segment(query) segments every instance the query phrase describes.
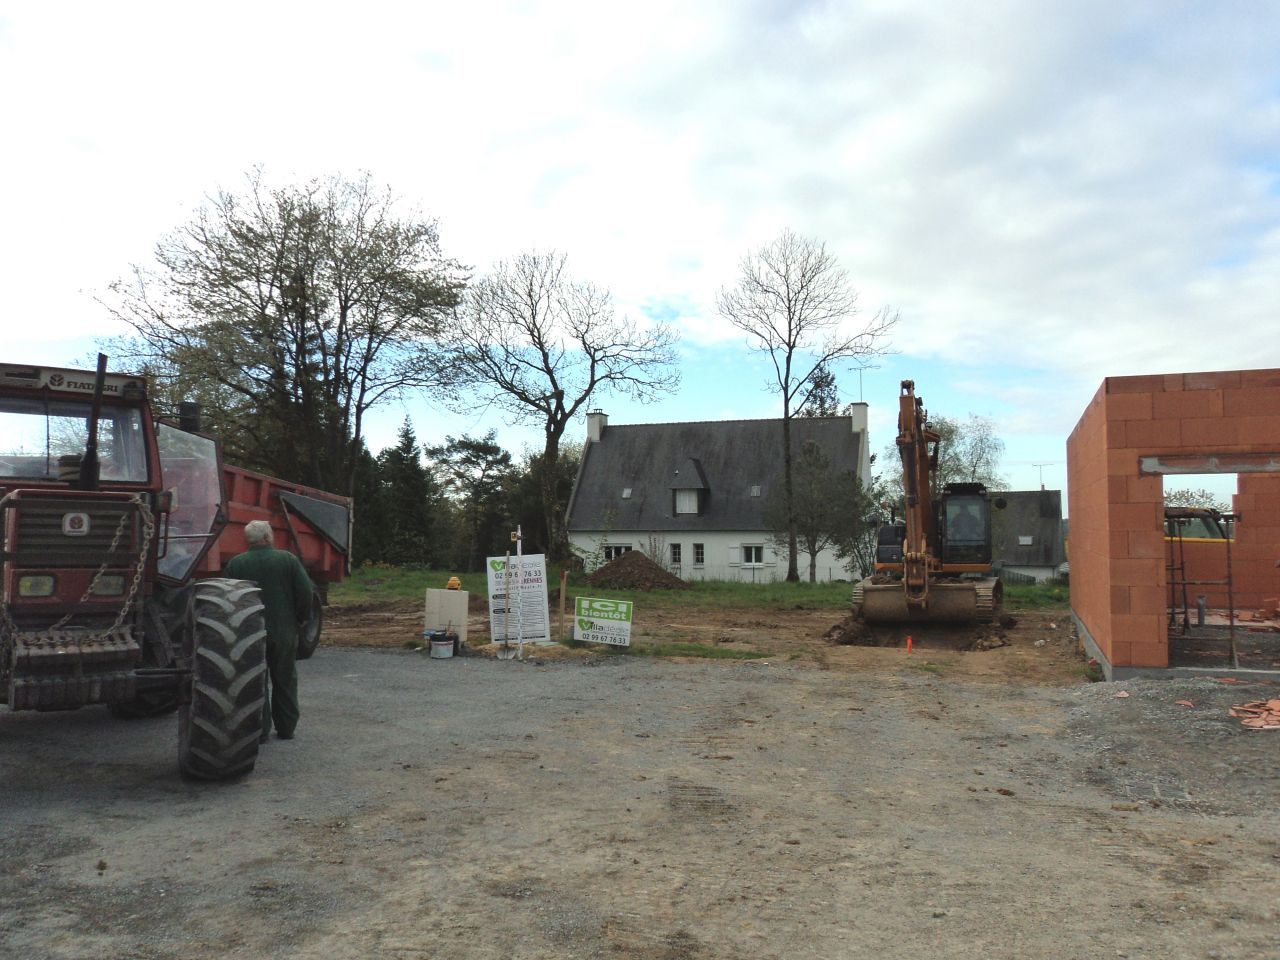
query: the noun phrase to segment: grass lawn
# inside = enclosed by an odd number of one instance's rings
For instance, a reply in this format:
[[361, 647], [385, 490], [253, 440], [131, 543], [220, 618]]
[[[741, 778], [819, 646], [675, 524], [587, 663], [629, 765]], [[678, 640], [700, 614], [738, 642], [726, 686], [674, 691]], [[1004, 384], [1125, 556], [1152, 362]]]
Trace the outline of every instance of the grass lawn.
[[[852, 587], [851, 583], [748, 583], [717, 581], [693, 581], [688, 590], [626, 591], [600, 589], [588, 585], [581, 574], [571, 573], [568, 579], [568, 595], [626, 600], [673, 609], [785, 609], [838, 610], [850, 604]], [[336, 606], [403, 600], [421, 601], [425, 588], [446, 586], [451, 572], [368, 564], [354, 571], [349, 580], [330, 588], [329, 601]], [[1004, 606], [1009, 611], [1067, 609], [1070, 594], [1066, 583], [1055, 581], [1031, 585], [1006, 584], [1004, 588]], [[484, 573], [461, 573], [462, 588], [473, 595], [487, 596], [487, 580]], [[547, 574], [553, 593], [559, 582], [559, 570], [554, 568]]]

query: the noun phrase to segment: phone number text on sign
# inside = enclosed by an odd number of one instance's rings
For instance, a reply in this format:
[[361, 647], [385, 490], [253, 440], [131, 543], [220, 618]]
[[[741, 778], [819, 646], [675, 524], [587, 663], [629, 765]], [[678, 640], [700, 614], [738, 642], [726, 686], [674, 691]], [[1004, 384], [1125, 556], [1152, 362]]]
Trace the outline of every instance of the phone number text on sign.
[[626, 601], [577, 597], [575, 601], [574, 636], [578, 642], [592, 642], [620, 646], [629, 646], [633, 604]]

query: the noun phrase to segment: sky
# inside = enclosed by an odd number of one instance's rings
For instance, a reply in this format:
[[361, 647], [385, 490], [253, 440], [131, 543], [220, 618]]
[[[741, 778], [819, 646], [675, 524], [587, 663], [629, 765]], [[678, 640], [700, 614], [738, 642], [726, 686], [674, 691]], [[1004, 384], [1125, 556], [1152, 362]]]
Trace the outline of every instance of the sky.
[[[1104, 376], [1280, 366], [1280, 18], [1271, 4], [1251, 2], [916, 2], [485, 3], [39, 3], [0, 0], [0, 105], [6, 147], [0, 154], [0, 287], [6, 360], [55, 365], [86, 363], [103, 339], [123, 333], [98, 300], [219, 189], [240, 190], [255, 166], [277, 185], [367, 171], [411, 209], [437, 219], [443, 250], [478, 275], [526, 250], [562, 250], [575, 277], [610, 289], [618, 312], [680, 330], [681, 389], [647, 406], [599, 396], [613, 423], [779, 416], [768, 365], [716, 311], [716, 292], [734, 283], [743, 257], [789, 229], [825, 244], [859, 292], [864, 320], [886, 305], [901, 315], [887, 355], [863, 372], [836, 370], [843, 398], [868, 402], [873, 451], [893, 443], [899, 382], [909, 377], [933, 414], [990, 416], [1007, 447], [1001, 471], [1012, 489], [1066, 486], [1065, 440]], [[370, 447], [389, 446], [406, 415], [423, 442], [491, 430], [515, 453], [542, 434], [492, 410], [452, 416], [426, 395], [389, 404], [370, 420]]]

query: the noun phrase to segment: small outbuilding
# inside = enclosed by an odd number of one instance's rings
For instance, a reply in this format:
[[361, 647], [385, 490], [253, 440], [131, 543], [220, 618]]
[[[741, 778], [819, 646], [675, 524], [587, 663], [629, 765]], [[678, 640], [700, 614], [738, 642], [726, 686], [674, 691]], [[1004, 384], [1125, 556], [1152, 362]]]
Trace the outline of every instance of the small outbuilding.
[[1163, 500], [1165, 479], [1182, 475], [1237, 474], [1233, 510], [1239, 515], [1231, 548], [1232, 593], [1235, 607], [1260, 607], [1280, 592], [1280, 448], [1280, 369], [1265, 369], [1105, 378], [1067, 441], [1072, 615], [1086, 647], [1111, 678], [1170, 669], [1171, 559], [1165, 537]]

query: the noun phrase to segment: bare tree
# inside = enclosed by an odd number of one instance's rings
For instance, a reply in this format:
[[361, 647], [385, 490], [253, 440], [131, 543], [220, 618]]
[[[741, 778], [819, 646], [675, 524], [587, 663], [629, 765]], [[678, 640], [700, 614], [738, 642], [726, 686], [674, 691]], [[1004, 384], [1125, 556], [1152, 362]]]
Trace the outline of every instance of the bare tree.
[[791, 437], [791, 418], [802, 414], [810, 398], [822, 395], [811, 390], [814, 377], [826, 373], [832, 364], [844, 361], [857, 366], [885, 352], [884, 341], [899, 317], [886, 306], [861, 325], [851, 324], [859, 312], [857, 291], [851, 287], [847, 273], [821, 243], [786, 230], [771, 244], [743, 258], [741, 275], [733, 289], [721, 289], [717, 301], [719, 313], [747, 335], [752, 348], [768, 355], [773, 367], [772, 390], [775, 386], [782, 400], [784, 485], [788, 546], [788, 581], [798, 581], [797, 552]]
[[134, 327], [138, 335], [111, 348], [157, 377], [160, 395], [202, 401], [212, 425], [222, 434], [230, 455], [247, 466], [350, 494], [362, 448], [363, 418], [369, 409], [409, 387], [440, 387], [440, 358], [434, 347], [439, 324], [456, 302], [464, 280], [458, 265], [442, 256], [435, 223], [416, 214], [398, 215], [391, 191], [375, 189], [367, 175], [353, 181], [337, 176], [296, 187], [269, 188], [255, 169], [243, 194], [218, 191], [189, 223], [157, 243], [154, 266], [134, 268], [131, 278], [113, 284], [105, 306]]
[[[467, 290], [451, 353], [459, 371], [481, 399], [511, 413], [519, 420], [541, 424], [544, 432], [544, 463], [557, 463], [564, 430], [594, 396], [604, 393], [617, 393], [642, 401], [678, 386], [678, 373], [674, 368], [674, 331], [660, 324], [643, 331], [627, 318], [616, 318], [609, 293], [589, 283], [575, 282], [568, 273], [565, 254], [532, 252], [501, 263]], [[567, 531], [558, 506], [554, 471], [544, 471], [540, 493], [546, 520], [549, 556], [560, 561], [569, 558]]]
[[[1008, 488], [998, 468], [1006, 446], [997, 433], [994, 421], [984, 416], [969, 414], [963, 419], [941, 416], [931, 418], [930, 425], [938, 433], [937, 462], [933, 471], [931, 493], [936, 501], [947, 484], [960, 482], [981, 483], [990, 490], [1000, 490]], [[900, 452], [895, 444], [884, 448], [883, 486], [893, 501], [900, 504], [903, 494]]]

